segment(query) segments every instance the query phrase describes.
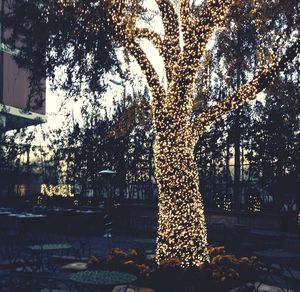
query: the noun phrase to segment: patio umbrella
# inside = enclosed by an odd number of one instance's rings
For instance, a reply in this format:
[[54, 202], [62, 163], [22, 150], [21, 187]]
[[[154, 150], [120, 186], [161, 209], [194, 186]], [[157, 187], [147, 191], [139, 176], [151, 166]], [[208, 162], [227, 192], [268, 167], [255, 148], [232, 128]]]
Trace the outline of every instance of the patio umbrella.
[[107, 199], [107, 209], [109, 212], [109, 206], [112, 196], [111, 197], [112, 187], [111, 182], [109, 178], [116, 174], [117, 174], [117, 172], [113, 170], [106, 169], [104, 170], [99, 171], [99, 174], [105, 176], [106, 176], [108, 187], [108, 191], [109, 193]]
[[107, 169], [100, 171], [99, 174], [108, 174], [112, 175], [116, 174], [116, 171]]

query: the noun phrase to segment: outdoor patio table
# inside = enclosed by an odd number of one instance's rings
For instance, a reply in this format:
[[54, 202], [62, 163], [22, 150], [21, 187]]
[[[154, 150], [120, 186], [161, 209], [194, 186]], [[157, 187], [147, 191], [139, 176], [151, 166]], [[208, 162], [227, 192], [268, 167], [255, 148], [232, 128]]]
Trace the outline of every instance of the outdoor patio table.
[[47, 244], [42, 244], [30, 245], [28, 248], [33, 251], [53, 251], [64, 250], [72, 248], [72, 246], [71, 244], [63, 243], [45, 243]]
[[278, 231], [271, 230], [257, 229], [252, 229], [250, 232], [251, 234], [260, 236], [273, 237], [281, 237], [282, 235], [282, 233]]
[[60, 266], [60, 270], [65, 271], [74, 271], [72, 272], [79, 271], [83, 271], [87, 270], [88, 266], [86, 262], [72, 262], [74, 263], [70, 263], [65, 265], [61, 267]]
[[156, 239], [148, 238], [138, 238], [133, 240], [135, 241], [135, 242], [143, 244], [154, 244], [156, 243]]
[[19, 239], [26, 245], [30, 243], [30, 239], [32, 236], [36, 231], [36, 230], [40, 228], [42, 223], [45, 222], [42, 220], [48, 216], [43, 215], [27, 213], [22, 214], [20, 213], [12, 213], [7, 215], [11, 228], [12, 229], [14, 229]]
[[125, 284], [129, 284], [137, 280], [137, 276], [127, 273], [115, 271], [97, 270], [91, 270], [89, 271], [85, 271], [74, 273], [70, 275], [69, 279], [74, 282], [88, 287], [97, 287], [106, 289], [110, 289], [116, 285]]
[[47, 269], [45, 265], [47, 261], [47, 257], [51, 254], [55, 252], [64, 251], [68, 250], [72, 248], [72, 244], [62, 243], [47, 243], [45, 244], [40, 244], [32, 245], [28, 246], [29, 250], [30, 250], [37, 261], [38, 269], [43, 271]]
[[38, 230], [41, 230], [43, 227], [46, 221], [47, 216], [43, 215], [31, 214], [29, 215], [20, 215], [16, 216], [16, 223], [18, 227], [19, 225], [19, 230], [24, 230], [26, 233], [26, 230], [32, 232], [30, 233], [34, 233]]
[[11, 214], [7, 214], [7, 216], [12, 217], [19, 220], [34, 219], [46, 218], [48, 216], [37, 214], [21, 214], [9, 213]]
[[45, 215], [37, 214], [16, 214], [16, 218], [22, 219], [26, 219], [39, 218], [43, 218], [47, 217]]
[[285, 239], [295, 239], [299, 237], [299, 235], [291, 233], [281, 231], [265, 229], [253, 229], [249, 232], [254, 238], [255, 241], [256, 239], [256, 244], [262, 248], [269, 248], [273, 249], [276, 248], [280, 248], [283, 244]]

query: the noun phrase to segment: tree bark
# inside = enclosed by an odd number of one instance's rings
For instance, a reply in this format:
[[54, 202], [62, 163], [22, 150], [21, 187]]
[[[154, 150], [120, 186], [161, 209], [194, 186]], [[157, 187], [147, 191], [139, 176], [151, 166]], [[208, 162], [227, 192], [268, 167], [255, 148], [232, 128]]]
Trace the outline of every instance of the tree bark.
[[159, 192], [159, 220], [156, 255], [156, 260], [159, 265], [165, 260], [178, 259], [183, 267], [186, 267], [194, 265], [198, 266], [202, 263], [208, 260], [207, 241], [207, 234], [202, 199], [199, 190], [199, 182], [198, 171], [194, 155], [194, 150], [196, 139], [193, 137], [192, 128], [188, 119], [181, 119], [181, 114], [185, 111], [185, 106], [179, 106], [176, 113], [163, 112], [162, 118], [166, 119], [164, 123], [165, 127], [158, 129], [156, 134], [154, 148], [155, 175]]

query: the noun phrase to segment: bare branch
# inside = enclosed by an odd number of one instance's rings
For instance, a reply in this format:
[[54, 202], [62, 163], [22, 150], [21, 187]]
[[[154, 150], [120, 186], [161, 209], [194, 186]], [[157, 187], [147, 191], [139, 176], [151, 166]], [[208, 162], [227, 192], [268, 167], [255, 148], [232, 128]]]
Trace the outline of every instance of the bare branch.
[[116, 35], [117, 40], [121, 42], [125, 42], [128, 37], [129, 37], [127, 33], [130, 31], [127, 29], [128, 25], [128, 20], [125, 15], [127, 0], [112, 0], [111, 5], [111, 20], [114, 26], [114, 30]]
[[195, 132], [199, 135], [205, 131], [205, 128], [209, 127], [213, 122], [220, 120], [222, 116], [227, 114], [256, 98], [257, 94], [268, 86], [273, 81], [275, 76], [286, 68], [287, 64], [291, 62], [300, 52], [300, 40], [298, 39], [292, 46], [287, 49], [285, 54], [280, 59], [278, 58], [276, 62], [270, 64], [269, 68], [264, 68], [258, 71], [250, 82], [244, 85], [236, 92], [228, 96], [223, 100], [214, 106], [210, 107], [206, 112], [204, 112], [197, 116], [194, 122], [194, 128]]

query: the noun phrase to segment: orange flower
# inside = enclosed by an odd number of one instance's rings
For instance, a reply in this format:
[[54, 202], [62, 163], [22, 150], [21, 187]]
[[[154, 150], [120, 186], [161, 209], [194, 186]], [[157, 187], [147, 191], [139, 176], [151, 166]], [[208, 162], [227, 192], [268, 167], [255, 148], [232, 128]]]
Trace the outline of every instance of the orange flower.
[[138, 254], [137, 250], [133, 249], [129, 249], [127, 255], [130, 256], [138, 256]]
[[96, 264], [100, 263], [100, 259], [99, 258], [95, 256], [91, 256], [88, 261], [88, 264]]
[[172, 259], [168, 260], [163, 260], [160, 265], [163, 266], [169, 266], [173, 267], [176, 266], [180, 266], [181, 263], [179, 259]]

